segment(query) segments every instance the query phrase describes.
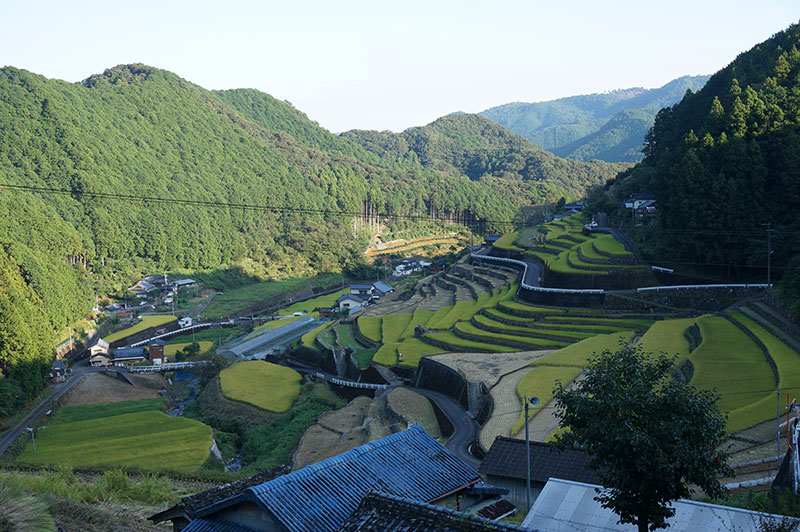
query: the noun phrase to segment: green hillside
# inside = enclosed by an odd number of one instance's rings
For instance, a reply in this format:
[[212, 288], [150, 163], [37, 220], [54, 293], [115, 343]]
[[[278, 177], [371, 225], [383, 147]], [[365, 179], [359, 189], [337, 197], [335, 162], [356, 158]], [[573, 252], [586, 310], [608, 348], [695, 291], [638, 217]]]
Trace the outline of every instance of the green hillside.
[[[624, 169], [625, 165], [593, 161], [588, 163], [559, 158], [506, 129], [479, 115], [469, 114], [453, 114], [441, 118], [425, 126], [412, 128], [400, 133], [368, 131], [350, 131], [343, 134], [344, 138], [357, 142], [366, 149], [386, 159], [399, 161], [411, 165], [416, 165], [448, 175], [456, 176], [465, 175], [477, 182], [488, 184], [500, 196], [510, 198], [518, 207], [541, 203], [547, 198], [569, 197], [574, 198], [583, 196], [586, 191], [602, 184], [611, 176]], [[445, 206], [450, 200], [443, 196], [440, 200]]]
[[800, 240], [796, 236], [800, 228], [800, 126], [800, 26], [794, 25], [739, 56], [726, 67], [712, 76], [702, 90], [688, 95], [677, 105], [660, 111], [647, 138], [644, 160], [632, 170], [620, 176], [603, 199], [605, 206], [612, 206], [632, 192], [654, 192], [656, 196], [659, 218], [645, 249], [651, 256], [668, 263], [717, 266], [727, 265], [724, 275], [729, 278], [766, 280], [767, 252], [766, 223], [776, 231], [772, 247], [773, 281], [785, 273], [783, 285], [788, 300], [797, 305], [800, 292]]
[[697, 91], [708, 80], [708, 76], [684, 76], [655, 89], [632, 88], [597, 94], [574, 96], [551, 101], [534, 103], [512, 103], [488, 109], [480, 114], [522, 136], [539, 146], [559, 156], [585, 161], [596, 159], [614, 162], [636, 162], [642, 158], [641, 151], [645, 137], [659, 109], [673, 105], [683, 97], [687, 90]]

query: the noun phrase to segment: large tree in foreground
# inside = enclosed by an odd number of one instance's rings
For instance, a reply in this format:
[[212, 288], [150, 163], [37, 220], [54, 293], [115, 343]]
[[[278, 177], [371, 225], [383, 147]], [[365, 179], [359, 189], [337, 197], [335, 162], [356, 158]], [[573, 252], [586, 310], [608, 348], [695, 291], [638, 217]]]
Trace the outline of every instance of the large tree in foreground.
[[726, 437], [725, 418], [719, 411], [716, 404], [719, 397], [712, 391], [698, 390], [679, 381], [673, 375], [674, 359], [662, 354], [658, 356], [643, 352], [639, 347], [625, 347], [615, 353], [605, 351], [591, 358], [583, 379], [576, 387], [567, 390], [559, 382], [555, 391], [560, 426], [570, 429], [558, 436], [558, 444], [565, 446], [581, 446], [592, 455], [591, 467], [596, 470], [605, 488], [596, 498], [605, 507], [614, 511], [623, 523], [636, 524], [640, 532], [667, 527], [666, 519], [675, 514], [668, 505], [670, 501], [689, 496], [691, 484], [700, 487], [710, 496], [719, 496], [723, 491], [717, 479], [718, 474], [728, 473], [727, 454], [719, 449]]

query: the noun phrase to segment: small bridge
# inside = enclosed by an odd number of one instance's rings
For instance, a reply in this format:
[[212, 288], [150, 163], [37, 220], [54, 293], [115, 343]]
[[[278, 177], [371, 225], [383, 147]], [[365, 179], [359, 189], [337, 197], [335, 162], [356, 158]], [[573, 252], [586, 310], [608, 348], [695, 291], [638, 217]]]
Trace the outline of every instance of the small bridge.
[[388, 385], [382, 384], [362, 383], [341, 379], [319, 372], [317, 372], [312, 375], [331, 383], [342, 386], [364, 389], [380, 390], [384, 390], [388, 388]]
[[142, 373], [144, 374], [180, 370], [189, 369], [207, 364], [207, 361], [203, 360], [199, 361], [181, 362], [158, 364], [159, 365], [143, 366], [131, 366], [128, 371], [132, 373]]

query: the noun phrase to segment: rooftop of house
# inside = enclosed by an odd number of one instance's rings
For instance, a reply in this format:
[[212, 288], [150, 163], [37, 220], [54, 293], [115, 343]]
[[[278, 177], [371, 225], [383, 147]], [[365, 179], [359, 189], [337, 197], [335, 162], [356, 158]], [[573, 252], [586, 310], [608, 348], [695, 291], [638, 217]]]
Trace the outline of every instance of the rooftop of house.
[[[284, 466], [280, 466], [242, 479], [236, 480], [195, 494], [183, 497], [179, 503], [148, 518], [156, 524], [183, 515], [191, 520], [197, 511], [237, 495], [249, 487], [266, 482], [286, 473], [289, 469]], [[219, 530], [225, 532], [223, 528], [197, 528], [196, 532], [207, 530]]]
[[353, 294], [346, 294], [337, 298], [337, 302], [341, 302], [347, 300], [352, 300], [356, 301], [360, 303], [364, 300], [361, 296]]
[[66, 366], [63, 360], [54, 360], [52, 364], [52, 368], [55, 369], [66, 369]]
[[[618, 524], [619, 516], [609, 509], [603, 507], [595, 498], [601, 486], [559, 479], [551, 479], [546, 485], [523, 522], [524, 527], [534, 528], [543, 532], [557, 532], [577, 530], [584, 532], [629, 532], [637, 530], [635, 526]], [[784, 516], [775, 516], [743, 509], [681, 499], [670, 503], [675, 510], [675, 515], [667, 520], [668, 526], [665, 530], [669, 532], [717, 532], [721, 530], [758, 530], [761, 520], [772, 518], [780, 519]], [[800, 521], [795, 518], [789, 518], [793, 521]]]
[[182, 529], [182, 532], [259, 532], [258, 530], [239, 524], [219, 519], [195, 519], [186, 527]]
[[108, 342], [101, 338], [99, 338], [93, 342], [89, 348], [97, 346], [103, 348], [107, 348], [110, 346], [109, 342]]
[[[576, 449], [559, 451], [548, 443], [530, 441], [531, 481], [545, 483], [550, 478], [560, 478], [582, 482], [599, 483], [599, 479], [594, 471], [587, 467], [591, 456], [584, 451]], [[480, 465], [479, 470], [482, 474], [508, 477], [522, 480], [526, 480], [526, 441], [504, 437], [497, 437]]]
[[375, 289], [379, 291], [379, 292], [386, 293], [390, 292], [394, 290], [394, 288], [390, 285], [381, 281], [378, 281], [372, 285]]
[[116, 348], [113, 353], [113, 359], [115, 360], [131, 358], [144, 357], [145, 348]]
[[417, 501], [432, 502], [461, 489], [469, 488], [480, 480], [479, 474], [430, 436], [419, 425], [409, 429], [374, 441], [267, 482], [249, 488], [238, 495], [199, 511], [198, 517], [212, 516], [217, 512], [247, 501], [254, 502], [290, 532], [335, 532], [357, 507], [366, 493], [377, 490]]
[[384, 493], [373, 492], [366, 495], [356, 509], [337, 531], [342, 532], [476, 532], [527, 531], [528, 529], [513, 525], [470, 515], [466, 513]]
[[373, 284], [369, 283], [358, 283], [354, 284], [349, 285], [352, 291], [352, 289], [363, 290], [369, 290], [373, 288]]

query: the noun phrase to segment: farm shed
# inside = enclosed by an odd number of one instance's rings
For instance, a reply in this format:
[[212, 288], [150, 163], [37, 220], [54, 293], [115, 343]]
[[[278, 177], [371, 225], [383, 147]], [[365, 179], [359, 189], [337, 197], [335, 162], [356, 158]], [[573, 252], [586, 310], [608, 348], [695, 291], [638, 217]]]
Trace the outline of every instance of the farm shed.
[[441, 504], [451, 504], [480, 480], [478, 473], [459, 459], [425, 432], [419, 425], [410, 429], [366, 444], [339, 455], [247, 489], [235, 496], [198, 511], [195, 516], [230, 522], [256, 530], [282, 532], [335, 532], [358, 506], [365, 494], [373, 490], [377, 490], [416, 501]]
[[[486, 482], [494, 486], [509, 489], [509, 494], [505, 497], [519, 508], [525, 508], [526, 500], [526, 445], [525, 440], [502, 437], [497, 437], [479, 467], [479, 472], [485, 475]], [[573, 450], [559, 451], [547, 443], [530, 441], [531, 483], [531, 504], [535, 501], [550, 478], [557, 478], [594, 483], [600, 483], [596, 473], [587, 467], [591, 456], [583, 450]]]

